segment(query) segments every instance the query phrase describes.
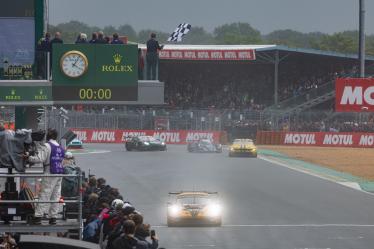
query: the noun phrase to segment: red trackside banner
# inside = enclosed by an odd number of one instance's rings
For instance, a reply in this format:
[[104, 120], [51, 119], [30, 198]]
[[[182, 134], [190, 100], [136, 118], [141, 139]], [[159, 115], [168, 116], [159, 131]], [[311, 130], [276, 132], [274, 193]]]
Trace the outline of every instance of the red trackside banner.
[[338, 78], [336, 81], [336, 97], [335, 108], [337, 112], [368, 112], [366, 111], [374, 112], [374, 79], [370, 78]]
[[222, 132], [218, 131], [195, 131], [183, 130], [171, 131], [143, 130], [116, 130], [94, 129], [71, 129], [77, 136], [78, 139], [85, 143], [121, 143], [125, 142], [127, 137], [136, 136], [152, 136], [163, 141], [168, 144], [186, 144], [190, 141], [206, 138], [207, 139], [211, 139], [216, 142], [219, 142]]
[[374, 148], [374, 133], [349, 133], [319, 132], [282, 132], [281, 139], [281, 144], [284, 145], [310, 146], [315, 146], [338, 147], [347, 147], [370, 148]]
[[239, 50], [172, 50], [164, 49], [159, 52], [159, 59], [184, 60], [255, 60], [256, 58], [255, 54], [255, 50], [251, 49]]

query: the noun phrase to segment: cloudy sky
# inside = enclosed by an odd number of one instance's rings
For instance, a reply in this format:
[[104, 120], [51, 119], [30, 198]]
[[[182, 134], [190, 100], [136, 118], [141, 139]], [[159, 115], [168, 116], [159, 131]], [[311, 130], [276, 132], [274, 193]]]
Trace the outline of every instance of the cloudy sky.
[[[211, 32], [215, 27], [225, 23], [241, 21], [250, 23], [264, 34], [268, 33], [274, 30], [288, 28], [304, 32], [320, 31], [330, 33], [347, 30], [358, 29], [358, 6], [359, 0], [157, 0], [53, 0], [49, 0], [49, 20], [51, 24], [56, 24], [76, 20], [101, 27], [109, 25], [118, 26], [122, 24], [130, 24], [137, 30], [148, 28], [169, 32], [173, 30], [179, 22], [188, 22], [194, 26], [201, 26]], [[366, 0], [366, 32], [374, 35], [374, 0]]]

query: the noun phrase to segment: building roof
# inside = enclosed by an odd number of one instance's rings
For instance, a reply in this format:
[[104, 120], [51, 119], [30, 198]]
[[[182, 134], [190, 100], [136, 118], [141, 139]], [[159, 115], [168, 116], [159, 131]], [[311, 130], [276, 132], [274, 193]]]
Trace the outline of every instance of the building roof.
[[[257, 52], [275, 51], [275, 50], [287, 52], [291, 52], [308, 54], [337, 57], [351, 59], [358, 59], [358, 54], [349, 54], [331, 51], [327, 51], [314, 49], [304, 48], [291, 48], [286, 46], [280, 45], [198, 45], [176, 44], [165, 44], [164, 49], [173, 50], [254, 50]], [[146, 49], [146, 44], [138, 44], [138, 47], [142, 49]], [[366, 60], [374, 61], [374, 56], [366, 56]]]

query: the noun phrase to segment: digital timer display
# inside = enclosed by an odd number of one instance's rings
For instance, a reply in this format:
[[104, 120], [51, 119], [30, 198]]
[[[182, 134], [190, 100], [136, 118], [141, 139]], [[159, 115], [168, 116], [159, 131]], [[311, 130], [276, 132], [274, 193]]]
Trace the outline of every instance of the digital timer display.
[[54, 86], [53, 89], [53, 99], [56, 101], [83, 101], [81, 102], [90, 101], [137, 101], [137, 87], [76, 87], [72, 87]]

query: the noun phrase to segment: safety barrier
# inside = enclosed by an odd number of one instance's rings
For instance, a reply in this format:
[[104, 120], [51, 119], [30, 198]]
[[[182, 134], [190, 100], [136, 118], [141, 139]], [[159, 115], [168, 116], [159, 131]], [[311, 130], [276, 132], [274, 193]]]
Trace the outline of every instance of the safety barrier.
[[353, 132], [349, 133], [343, 132], [283, 132], [261, 131], [257, 131], [256, 142], [259, 145], [282, 145], [305, 146], [312, 146], [335, 147], [344, 147], [367, 148], [374, 148], [374, 133], [357, 133]]
[[100, 129], [76, 129], [74, 128], [70, 130], [77, 134], [78, 139], [85, 143], [121, 143], [125, 142], [127, 137], [138, 136], [152, 136], [163, 141], [168, 144], [186, 144], [191, 141], [202, 139], [210, 139], [216, 142], [227, 143], [227, 137], [226, 132], [220, 131], [209, 131], [175, 130], [122, 130]]

